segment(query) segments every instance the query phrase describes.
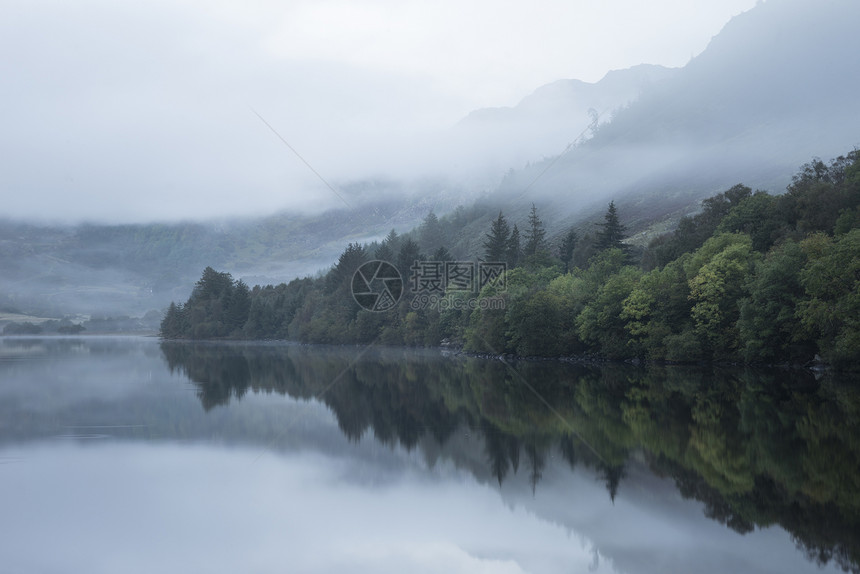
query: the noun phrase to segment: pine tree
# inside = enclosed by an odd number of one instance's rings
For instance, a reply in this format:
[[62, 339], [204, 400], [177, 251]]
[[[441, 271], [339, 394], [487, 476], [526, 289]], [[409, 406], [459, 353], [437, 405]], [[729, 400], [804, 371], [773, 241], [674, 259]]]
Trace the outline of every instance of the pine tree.
[[597, 236], [595, 245], [599, 251], [612, 248], [627, 249], [623, 241], [626, 236], [626, 228], [620, 223], [614, 201], [609, 204], [608, 210], [605, 215], [605, 220], [603, 224], [600, 224], [601, 229], [597, 232]]
[[430, 211], [423, 221], [420, 228], [420, 246], [427, 252], [433, 251], [441, 247], [444, 241], [442, 227], [438, 218], [433, 211]]
[[570, 229], [563, 239], [559, 249], [559, 257], [565, 265], [565, 270], [570, 272], [574, 251], [578, 241], [578, 235], [574, 229]]
[[228, 300], [228, 304], [226, 310], [226, 328], [230, 332], [240, 329], [244, 326], [248, 318], [251, 305], [251, 300], [249, 288], [241, 279], [235, 285], [234, 289]]
[[383, 243], [387, 244], [392, 251], [396, 253], [399, 249], [401, 239], [393, 227], [384, 240]]
[[509, 268], [515, 268], [519, 263], [521, 254], [520, 233], [516, 224], [515, 223], [508, 242], [506, 262]]
[[431, 261], [437, 261], [446, 262], [454, 260], [453, 256], [444, 246], [440, 246], [432, 255], [430, 258]]
[[331, 293], [343, 286], [348, 285], [355, 273], [361, 265], [367, 261], [367, 255], [363, 246], [359, 242], [349, 243], [344, 252], [340, 255], [337, 263], [325, 278], [326, 284], [326, 292]]
[[420, 252], [419, 245], [410, 236], [404, 241], [403, 241], [397, 256], [397, 261], [396, 266], [401, 275], [404, 279], [410, 276], [411, 272], [410, 270], [416, 261], [424, 259]]
[[374, 254], [375, 259], [388, 262], [393, 262], [394, 258], [394, 252], [387, 240], [384, 240], [375, 251]]
[[483, 245], [485, 249], [484, 261], [491, 262], [499, 262], [506, 261], [509, 246], [510, 236], [510, 232], [508, 224], [502, 212], [500, 211], [497, 219], [494, 221]]
[[184, 311], [182, 305], [177, 305], [172, 301], [160, 325], [160, 336], [167, 339], [180, 338], [188, 335], [185, 331], [184, 316]]
[[525, 233], [525, 237], [526, 241], [523, 250], [523, 254], [527, 257], [536, 255], [546, 250], [546, 232], [543, 223], [537, 214], [536, 206], [533, 203], [528, 220], [528, 227]]

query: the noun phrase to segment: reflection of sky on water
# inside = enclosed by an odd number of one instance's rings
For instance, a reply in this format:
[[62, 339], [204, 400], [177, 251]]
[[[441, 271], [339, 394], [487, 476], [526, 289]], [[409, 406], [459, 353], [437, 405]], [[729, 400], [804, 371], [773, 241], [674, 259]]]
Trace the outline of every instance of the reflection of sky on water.
[[[293, 571], [430, 572], [614, 572], [681, 572], [795, 572], [799, 565], [787, 535], [774, 529], [742, 537], [703, 517], [699, 505], [682, 500], [661, 481], [645, 476], [620, 493], [612, 507], [601, 484], [586, 472], [565, 473], [560, 465], [551, 465], [549, 483], [533, 497], [525, 481], [505, 483], [502, 504], [498, 492], [444, 463], [429, 471], [399, 448], [388, 454], [412, 460], [380, 481], [354, 480], [352, 461], [313, 452], [274, 456], [257, 450], [198, 445], [106, 443], [93, 446], [57, 441], [7, 449], [0, 456], [21, 459], [0, 469], [5, 497], [0, 527], [4, 534], [4, 566], [13, 571], [158, 572], [170, 571], [247, 572]], [[810, 563], [799, 571], [819, 571]]]
[[[700, 503], [682, 499], [670, 480], [658, 478], [632, 461], [613, 505], [600, 478], [582, 465], [572, 472], [558, 454], [549, 458], [540, 486], [534, 494], [523, 467], [501, 485], [470, 470], [481, 461], [482, 449], [474, 434], [458, 430], [440, 451], [428, 456], [426, 444], [410, 452], [365, 437], [356, 445], [341, 434], [334, 416], [323, 404], [255, 393], [205, 413], [186, 378], [168, 372], [154, 341], [132, 340], [48, 347], [0, 362], [0, 528], [3, 533], [3, 571], [182, 572], [358, 571], [363, 572], [822, 572], [802, 557], [783, 529], [773, 528], [743, 536], [705, 517]], [[270, 429], [273, 417], [284, 424], [276, 434], [259, 434], [259, 429]]]
[[429, 478], [420, 467], [406, 468], [382, 488], [347, 479], [349, 462], [317, 453], [258, 457], [259, 451], [168, 444], [152, 445], [133, 443], [84, 447], [74, 444], [41, 444], [2, 453], [26, 460], [1, 470], [7, 494], [0, 526], [5, 533], [4, 566], [13, 571], [158, 572], [170, 571], [241, 572], [299, 571], [444, 572], [585, 571], [594, 560], [589, 546], [570, 536], [563, 527], [542, 520], [522, 507], [512, 510], [499, 503], [498, 494], [460, 472]]

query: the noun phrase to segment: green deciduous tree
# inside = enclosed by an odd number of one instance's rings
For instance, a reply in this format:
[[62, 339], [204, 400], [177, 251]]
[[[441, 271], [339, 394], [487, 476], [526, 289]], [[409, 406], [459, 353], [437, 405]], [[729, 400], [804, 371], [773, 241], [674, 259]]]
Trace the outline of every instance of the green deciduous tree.
[[627, 344], [629, 337], [622, 314], [625, 302], [631, 294], [641, 276], [641, 271], [631, 266], [626, 266], [608, 277], [604, 283], [599, 287], [595, 298], [585, 306], [576, 321], [581, 339], [607, 358], [618, 359], [634, 356], [635, 350]]
[[703, 263], [689, 280], [690, 290], [690, 298], [693, 304], [691, 314], [696, 332], [709, 348], [716, 358], [730, 358], [736, 350], [738, 338], [737, 333], [737, 321], [739, 314], [738, 303], [744, 292], [744, 281], [750, 274], [755, 260], [751, 239], [746, 234], [725, 234], [709, 239], [692, 260]]
[[807, 334], [817, 339], [821, 355], [841, 368], [856, 368], [860, 354], [860, 229], [855, 229], [834, 240], [821, 234], [815, 234], [802, 242], [801, 246], [809, 260], [800, 273], [800, 281], [806, 292], [806, 298], [798, 303], [797, 315]]
[[692, 304], [689, 299], [690, 290], [682, 259], [651, 271], [643, 276], [623, 304], [621, 316], [627, 322], [625, 327], [630, 334], [630, 344], [636, 355], [655, 360], [693, 361], [700, 358], [700, 349], [692, 330], [690, 311]]
[[800, 322], [795, 313], [797, 305], [804, 297], [805, 293], [798, 274], [806, 262], [806, 255], [797, 243], [789, 241], [772, 251], [762, 260], [756, 263], [754, 271], [745, 281], [745, 291], [749, 294], [740, 301], [738, 326], [739, 350], [746, 361], [763, 361], [808, 360], [815, 351], [809, 340], [799, 336]]

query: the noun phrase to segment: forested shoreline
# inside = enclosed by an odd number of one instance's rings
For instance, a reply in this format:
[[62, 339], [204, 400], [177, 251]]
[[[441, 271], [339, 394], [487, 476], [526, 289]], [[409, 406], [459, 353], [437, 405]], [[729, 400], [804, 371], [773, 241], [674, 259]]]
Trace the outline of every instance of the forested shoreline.
[[[683, 218], [676, 229], [653, 240], [646, 249], [634, 249], [624, 242], [626, 232], [613, 202], [595, 233], [579, 235], [572, 229], [551, 245], [536, 207], [522, 226], [510, 225], [501, 211], [487, 232], [479, 261], [505, 263], [507, 271], [473, 290], [448, 288], [417, 305], [420, 289], [407, 292], [415, 262], [455, 262], [444, 241], [456, 215], [437, 218], [431, 211], [420, 228], [406, 235], [393, 232], [380, 243], [349, 245], [329, 272], [321, 277], [296, 279], [287, 284], [250, 287], [208, 267], [185, 303], [170, 305], [160, 328], [164, 339], [289, 339], [307, 343], [435, 346], [448, 342], [469, 352], [540, 357], [592, 356], [606, 359], [678, 362], [727, 361], [754, 364], [807, 364], [817, 357], [838, 369], [856, 370], [860, 349], [860, 155], [856, 150], [826, 163], [817, 159], [801, 167], [784, 194], [774, 195], [737, 185], [704, 201], [700, 214]], [[404, 295], [389, 311], [379, 312], [364, 310], [352, 296], [353, 276], [361, 265], [375, 259], [394, 264], [404, 278]]]

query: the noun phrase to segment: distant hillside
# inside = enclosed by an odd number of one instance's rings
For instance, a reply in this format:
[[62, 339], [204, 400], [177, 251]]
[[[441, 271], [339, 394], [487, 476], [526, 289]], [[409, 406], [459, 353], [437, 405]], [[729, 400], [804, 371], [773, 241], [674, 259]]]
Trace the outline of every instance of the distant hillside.
[[[502, 174], [508, 172], [498, 188], [473, 203], [479, 189], [466, 183], [366, 181], [343, 186], [352, 207], [311, 217], [285, 214], [249, 221], [147, 225], [58, 227], [0, 222], [0, 307], [40, 314], [143, 313], [186, 298], [204, 266], [213, 266], [256, 284], [276, 283], [328, 268], [349, 241], [374, 241], [395, 227], [401, 233], [415, 227], [432, 208], [441, 216], [460, 203], [469, 206], [457, 214], [449, 244], [456, 257], [477, 257], [490, 221], [502, 209], [511, 224], [524, 222], [531, 203], [536, 203], [552, 240], [574, 225], [581, 236], [593, 230], [610, 200], [615, 200], [623, 221], [641, 244], [698, 207], [699, 201], [740, 183], [780, 194], [799, 167], [815, 156], [830, 159], [860, 144], [860, 118], [856, 104], [860, 86], [860, 36], [855, 29], [860, 19], [860, 2], [849, 0], [768, 0], [731, 20], [703, 53], [679, 70], [645, 65], [610, 73], [595, 85], [567, 79], [541, 87], [515, 107], [475, 110], [454, 129], [447, 154], [477, 164], [486, 160]], [[558, 156], [591, 123], [590, 109], [606, 113], [592, 137]], [[526, 158], [534, 158], [529, 166], [514, 171]]]
[[571, 221], [605, 207], [610, 198], [627, 202], [630, 210], [663, 208], [678, 209], [739, 182], [780, 193], [796, 169], [814, 156], [833, 157], [860, 144], [860, 115], [855, 111], [860, 80], [860, 37], [855, 30], [860, 19], [860, 3], [848, 0], [769, 0], [732, 19], [701, 55], [669, 77], [648, 87], [636, 101], [617, 113], [611, 122], [601, 126], [593, 138], [559, 158], [550, 158], [509, 175], [494, 198], [523, 212], [531, 201], [552, 205], [557, 219]]
[[599, 116], [599, 123], [608, 122], [614, 113], [638, 98], [643, 91], [673, 76], [677, 70], [654, 65], [641, 64], [628, 69], [611, 71], [595, 84], [573, 79], [563, 79], [540, 87], [513, 107], [482, 108], [474, 111], [459, 122], [451, 136], [451, 145], [460, 152], [473, 158], [474, 162], [503, 173], [510, 168], [520, 168], [529, 162], [539, 161], [544, 157], [556, 155], [581, 136], [589, 136], [588, 127]]
[[[371, 241], [382, 237], [393, 228], [405, 232], [419, 223], [433, 209], [440, 213], [451, 210], [460, 194], [435, 182], [423, 182], [424, 189], [388, 182], [356, 182], [341, 191], [358, 205], [313, 216], [285, 213], [259, 219], [161, 224], [56, 226], [0, 220], [0, 307], [37, 315], [58, 317], [69, 314], [98, 315], [141, 315], [150, 310], [166, 308], [170, 301], [187, 297], [202, 270], [209, 265], [218, 266], [251, 283], [278, 283], [328, 269], [348, 241]], [[376, 193], [388, 197], [384, 200], [374, 199]]]

